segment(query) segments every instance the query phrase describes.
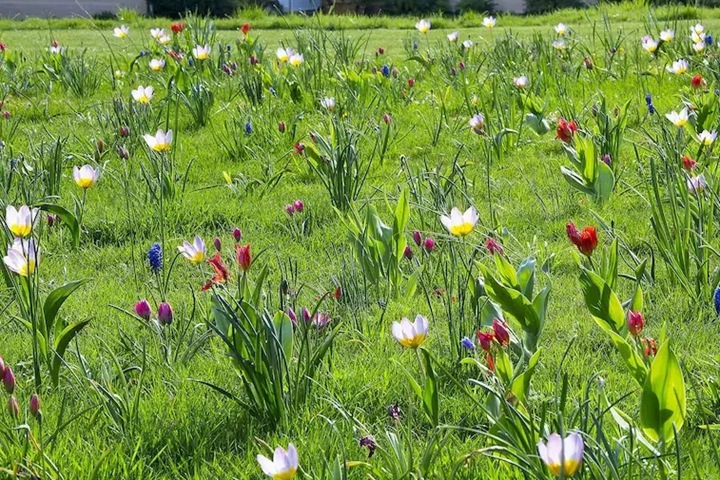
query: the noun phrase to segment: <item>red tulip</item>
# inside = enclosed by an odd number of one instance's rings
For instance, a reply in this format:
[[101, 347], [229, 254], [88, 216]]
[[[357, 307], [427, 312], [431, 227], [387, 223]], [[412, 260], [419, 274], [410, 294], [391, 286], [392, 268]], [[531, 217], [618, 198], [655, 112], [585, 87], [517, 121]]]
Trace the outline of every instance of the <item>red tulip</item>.
[[16, 384], [16, 380], [13, 372], [10, 366], [6, 365], [2, 373], [2, 379], [5, 389], [9, 394], [13, 394], [15, 390]]
[[644, 327], [645, 321], [642, 313], [635, 311], [629, 311], [626, 320], [628, 331], [629, 329], [630, 334], [636, 337], [640, 334]]
[[557, 134], [556, 138], [566, 143], [572, 141], [574, 134], [578, 129], [576, 122], [573, 120], [569, 122], [562, 118], [558, 120]]
[[252, 262], [252, 258], [250, 248], [250, 244], [242, 245], [237, 244], [236, 247], [236, 256], [238, 264], [244, 272], [248, 270]]
[[707, 86], [706, 82], [701, 75], [696, 75], [692, 77], [691, 81], [691, 85], [692, 87], [697, 89], [698, 88]]
[[497, 253], [503, 255], [504, 251], [503, 247], [494, 239], [490, 237], [486, 240], [485, 246], [489, 253], [493, 255]]
[[509, 331], [507, 325], [504, 321], [501, 321], [497, 318], [493, 318], [493, 328], [494, 334], [496, 341], [502, 346], [507, 346], [510, 342], [510, 338]]
[[582, 231], [578, 231], [577, 227], [570, 221], [566, 226], [566, 231], [569, 239], [578, 249], [581, 253], [589, 257], [591, 256], [598, 243], [597, 233], [595, 227], [590, 226], [586, 226]]
[[171, 24], [171, 30], [174, 34], [178, 34], [182, 32], [185, 28], [186, 25], [185, 22], [175, 22]]
[[241, 26], [241, 30], [242, 34], [248, 36], [246, 35], [250, 32], [251, 28], [250, 24], [246, 22]]
[[696, 169], [697, 167], [697, 162], [687, 155], [683, 155], [682, 160], [683, 168], [689, 172]]
[[644, 355], [649, 357], [657, 355], [657, 345], [655, 339], [649, 337], [641, 340], [644, 346]]
[[494, 331], [483, 331], [479, 330], [477, 333], [478, 343], [483, 350], [489, 353], [491, 349], [492, 344], [495, 338]]
[[37, 394], [33, 394], [30, 399], [29, 404], [29, 408], [30, 412], [33, 417], [37, 417], [40, 412], [40, 400], [38, 395]]

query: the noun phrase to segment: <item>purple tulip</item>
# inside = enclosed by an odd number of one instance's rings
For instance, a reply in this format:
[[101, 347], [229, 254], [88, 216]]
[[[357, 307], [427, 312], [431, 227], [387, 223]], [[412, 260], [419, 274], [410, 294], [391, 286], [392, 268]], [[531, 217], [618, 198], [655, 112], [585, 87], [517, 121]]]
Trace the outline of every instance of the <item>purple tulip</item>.
[[239, 242], [242, 238], [242, 233], [240, 229], [236, 227], [235, 227], [232, 232], [234, 239], [235, 237], [236, 242]]
[[413, 230], [412, 236], [413, 240], [418, 247], [422, 245], [422, 236], [420, 232], [416, 230], [414, 232]]
[[6, 365], [2, 373], [2, 379], [5, 389], [9, 394], [13, 394], [15, 390], [16, 384], [16, 380], [13, 372], [10, 366]]
[[221, 239], [219, 237], [215, 237], [214, 241], [213, 241], [215, 249], [218, 251], [221, 251], [222, 247]]
[[170, 304], [166, 302], [162, 302], [158, 308], [158, 320], [161, 325], [170, 325], [173, 320], [173, 312]]
[[37, 417], [40, 412], [40, 400], [38, 395], [37, 394], [33, 394], [30, 399], [29, 404], [29, 406], [30, 412], [33, 417]]
[[304, 203], [301, 201], [303, 200], [296, 200], [293, 202], [293, 206], [296, 212], [303, 212], [304, 208]]
[[427, 253], [431, 253], [435, 248], [436, 245], [434, 240], [432, 238], [428, 237], [427, 237], [424, 242], [424, 248]]
[[413, 252], [410, 246], [408, 245], [406, 245], [404, 250], [403, 255], [406, 259], [410, 259], [409, 260], [413, 258]]
[[8, 411], [11, 416], [11, 417], [15, 418], [19, 417], [20, 410], [19, 409], [19, 405], [17, 400], [14, 396], [10, 396], [8, 403]]
[[145, 320], [150, 320], [152, 314], [152, 310], [149, 303], [146, 299], [142, 299], [136, 303], [134, 308], [137, 315]]

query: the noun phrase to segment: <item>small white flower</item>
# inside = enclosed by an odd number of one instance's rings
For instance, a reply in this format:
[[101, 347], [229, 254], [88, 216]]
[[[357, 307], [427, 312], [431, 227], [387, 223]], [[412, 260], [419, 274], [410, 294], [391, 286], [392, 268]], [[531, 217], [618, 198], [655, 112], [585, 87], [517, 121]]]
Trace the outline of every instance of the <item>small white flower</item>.
[[298, 53], [293, 53], [290, 57], [288, 61], [289, 64], [295, 67], [297, 67], [303, 64], [304, 62], [304, 57], [302, 54]]
[[495, 18], [491, 16], [489, 17], [485, 17], [482, 22], [485, 27], [490, 29], [495, 27], [496, 23], [496, 18]]
[[691, 27], [690, 28], [691, 32], [696, 34], [699, 35], [704, 35], [704, 27], [702, 24], [698, 23], [695, 26]]
[[39, 263], [40, 257], [39, 250], [32, 238], [28, 240], [20, 238], [15, 238], [12, 244], [9, 245], [7, 255], [2, 259], [9, 270], [21, 276], [26, 277], [32, 274]]
[[560, 51], [565, 49], [565, 43], [563, 39], [559, 39], [555, 41], [553, 41], [552, 45], [555, 49]]
[[681, 60], [674, 61], [672, 65], [665, 67], [667, 71], [674, 74], [682, 74], [687, 72], [689, 67], [688, 61], [683, 59], [679, 59]]
[[164, 59], [151, 59], [149, 63], [149, 66], [152, 72], [159, 72], [163, 70], [165, 65], [165, 63]]
[[427, 319], [421, 315], [417, 315], [415, 321], [411, 323], [407, 318], [403, 318], [400, 322], [393, 322], [392, 329], [392, 333], [394, 337], [403, 347], [412, 348], [417, 348], [424, 342], [427, 337], [429, 329], [429, 324]]
[[705, 47], [705, 43], [704, 42], [698, 42], [700, 43], [695, 43], [693, 44], [693, 48], [697, 54], [701, 52], [704, 51]]
[[125, 38], [128, 36], [129, 32], [129, 27], [125, 26], [126, 25], [122, 25], [119, 27], [115, 27], [114, 30], [114, 36], [118, 38]]
[[529, 81], [527, 77], [524, 75], [519, 76], [521, 77], [516, 77], [512, 80], [516, 88], [520, 89], [524, 89], [527, 85]]
[[475, 207], [471, 207], [463, 213], [455, 206], [451, 211], [450, 215], [442, 215], [440, 219], [442, 223], [451, 234], [457, 236], [465, 236], [472, 232], [479, 219], [479, 216]]
[[469, 124], [473, 131], [478, 134], [482, 134], [484, 130], [484, 116], [479, 112], [469, 119]]
[[172, 41], [171, 37], [169, 35], [165, 34], [164, 34], [157, 39], [158, 43], [162, 44], [163, 45], [167, 45], [171, 43]]
[[659, 37], [663, 42], [670, 42], [674, 40], [675, 36], [674, 30], [670, 29], [668, 29], [660, 32]]
[[672, 122], [675, 126], [680, 127], [684, 127], [687, 123], [689, 118], [688, 109], [684, 108], [678, 113], [674, 111], [666, 114], [666, 118]]
[[569, 29], [567, 25], [563, 23], [558, 23], [554, 28], [555, 31], [558, 36], [564, 36], [568, 34]]
[[705, 190], [707, 186], [707, 182], [702, 174], [695, 177], [689, 177], [687, 180], [687, 186], [689, 191], [696, 194], [701, 192]]
[[294, 50], [290, 48], [283, 48], [281, 47], [276, 50], [276, 56], [278, 60], [282, 63], [288, 62], [291, 56], [295, 54]]
[[548, 437], [547, 445], [541, 440], [537, 445], [539, 456], [546, 465], [551, 473], [556, 477], [571, 478], [579, 469], [583, 460], [584, 444], [581, 436], [576, 433], [572, 433], [563, 440], [557, 433], [553, 433]]
[[168, 130], [166, 133], [159, 129], [158, 129], [155, 136], [146, 133], [143, 137], [147, 144], [150, 149], [154, 151], [161, 152], [168, 151], [171, 147], [173, 138], [173, 134], [172, 130]]
[[459, 37], [459, 32], [457, 31], [455, 31], [447, 35], [448, 41], [451, 43], [455, 43], [458, 41]]
[[695, 43], [702, 43], [705, 41], [705, 37], [706, 37], [705, 33], [697, 33], [693, 31], [690, 37], [694, 44]]
[[150, 34], [153, 39], [158, 40], [162, 37], [166, 35], [164, 29], [160, 28], [154, 28], [150, 30]]
[[321, 105], [321, 106], [329, 111], [333, 111], [336, 105], [334, 97], [326, 97], [320, 101]]
[[194, 239], [193, 244], [185, 240], [182, 245], [178, 247], [179, 252], [194, 265], [198, 265], [203, 262], [206, 256], [206, 246], [203, 240], [198, 235]]
[[193, 56], [198, 60], [202, 61], [208, 59], [210, 55], [211, 51], [211, 47], [208, 45], [201, 46], [199, 45], [192, 49]]
[[94, 168], [91, 166], [86, 164], [81, 167], [75, 166], [73, 168], [73, 177], [75, 182], [77, 186], [85, 190], [95, 185], [99, 177], [100, 173], [100, 168]]
[[423, 34], [426, 34], [431, 28], [431, 22], [427, 20], [423, 19], [422, 19], [417, 22], [415, 26], [418, 31]]
[[11, 233], [16, 237], [24, 237], [30, 234], [39, 217], [38, 216], [39, 209], [37, 208], [30, 209], [27, 205], [22, 205], [18, 210], [12, 205], [7, 205], [6, 210], [6, 224]]
[[135, 101], [142, 104], [148, 104], [152, 99], [154, 95], [154, 88], [151, 86], [146, 87], [138, 86], [138, 88], [131, 91], [132, 96]]
[[711, 146], [717, 137], [717, 133], [714, 129], [711, 133], [707, 130], [703, 130], [700, 134], [697, 135], [697, 138], [700, 143], [705, 146]]
[[290, 480], [295, 477], [299, 464], [298, 454], [296, 449], [292, 443], [289, 443], [287, 451], [281, 447], [277, 447], [272, 460], [262, 455], [257, 455], [257, 460], [264, 474], [276, 480]]
[[474, 45], [474, 43], [470, 40], [468, 39], [463, 42], [462, 45], [464, 49], [469, 49], [473, 47]]
[[650, 53], [654, 53], [657, 49], [658, 44], [657, 43], [651, 36], [644, 36], [641, 41], [642, 48], [646, 50], [646, 51]]

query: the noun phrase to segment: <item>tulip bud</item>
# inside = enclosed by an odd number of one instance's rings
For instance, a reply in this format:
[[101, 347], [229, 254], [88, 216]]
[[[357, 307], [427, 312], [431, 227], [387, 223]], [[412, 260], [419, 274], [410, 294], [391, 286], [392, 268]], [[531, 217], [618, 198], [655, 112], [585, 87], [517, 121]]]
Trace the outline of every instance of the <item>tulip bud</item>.
[[173, 320], [173, 312], [170, 304], [166, 302], [162, 302], [158, 308], [158, 320], [161, 325], [170, 325]]
[[610, 167], [612, 166], [612, 158], [609, 154], [605, 154], [602, 158], [603, 163]]
[[3, 371], [4, 373], [5, 366], [3, 358], [0, 355], [0, 376], [2, 376]]
[[409, 87], [414, 87], [415, 81], [413, 78], [409, 78], [407, 82]]
[[300, 200], [296, 200], [293, 202], [293, 206], [296, 212], [303, 212], [304, 208], [304, 203]]
[[305, 307], [304, 306], [301, 310], [301, 317], [303, 320], [306, 323], [310, 321], [311, 317], [309, 310]]
[[221, 251], [222, 247], [222, 243], [220, 238], [216, 236], [213, 242], [214, 246], [217, 251]]
[[119, 130], [119, 134], [121, 137], [125, 137], [129, 136], [130, 132], [130, 130], [128, 126], [122, 126]]
[[285, 133], [286, 129], [286, 125], [285, 122], [281, 121], [278, 124], [278, 129], [280, 133]]
[[14, 396], [10, 396], [8, 403], [8, 411], [11, 417], [15, 418], [19, 417], [20, 410], [19, 409], [19, 405], [17, 400]]
[[408, 259], [412, 259], [413, 257], [413, 252], [410, 246], [408, 245], [406, 245], [403, 254], [403, 256]]
[[412, 236], [413, 240], [418, 247], [422, 245], [422, 236], [420, 232], [416, 230], [414, 232], [413, 230]]
[[287, 316], [289, 317], [293, 324], [297, 324], [297, 316], [293, 309], [292, 308], [288, 308], [288, 309], [286, 312]]
[[379, 47], [377, 51], [377, 52], [379, 55], [383, 55], [385, 53], [385, 49], [383, 47]]
[[123, 146], [118, 146], [117, 149], [117, 153], [119, 157], [120, 158], [124, 160], [128, 159], [130, 155], [129, 151]]
[[342, 294], [342, 289], [339, 285], [334, 291], [332, 295], [335, 300], [337, 301], [341, 298]]
[[388, 113], [384, 113], [386, 114], [383, 114], [382, 119], [385, 124], [390, 125], [392, 122], [392, 118]]
[[429, 237], [425, 239], [424, 244], [424, 248], [427, 253], [431, 253], [434, 249], [436, 245], [434, 240]]
[[493, 255], [497, 253], [498, 254], [503, 254], [504, 250], [502, 246], [494, 239], [490, 237], [486, 240], [486, 242], [485, 246], [489, 253]]
[[242, 238], [242, 233], [240, 229], [236, 227], [235, 227], [232, 232], [232, 234], [236, 242], [239, 242]]
[[250, 248], [250, 243], [245, 245], [236, 245], [236, 256], [238, 264], [244, 272], [248, 270], [252, 262], [252, 258]]
[[33, 417], [37, 417], [40, 413], [40, 400], [38, 395], [37, 394], [33, 394], [30, 399], [29, 404], [29, 408], [30, 412]]
[[142, 299], [136, 303], [134, 308], [137, 315], [145, 320], [150, 320], [152, 313], [151, 307], [149, 303], [146, 299]]
[[502, 346], [507, 346], [510, 342], [510, 338], [509, 331], [505, 322], [503, 322], [496, 318], [493, 318], [493, 329], [496, 341]]
[[98, 139], [96, 142], [96, 149], [98, 153], [103, 153], [105, 150], [106, 146], [105, 142], [101, 139]]
[[295, 154], [300, 155], [301, 155], [304, 153], [305, 149], [305, 147], [303, 143], [298, 142], [293, 145]]
[[289, 205], [285, 205], [284, 209], [287, 214], [292, 217], [294, 215], [295, 211], [293, 204], [287, 204]]
[[398, 71], [397, 67], [393, 67], [391, 71], [391, 76], [392, 74], [393, 78], [397, 78], [399, 74], [399, 69]]
[[478, 343], [485, 352], [490, 352], [492, 343], [495, 337], [494, 331], [478, 331], [477, 333]]
[[626, 320], [628, 331], [634, 336], [638, 336], [644, 328], [645, 321], [642, 313], [635, 311], [629, 311]]
[[244, 34], [242, 35], [247, 35], [251, 29], [250, 24], [246, 22], [241, 27], [241, 32]]
[[9, 365], [5, 365], [2, 374], [2, 379], [5, 389], [9, 394], [13, 394], [15, 390], [16, 384], [16, 380], [13, 371]]
[[465, 63], [461, 61], [460, 63], [459, 61], [458, 67], [460, 70], [464, 70], [465, 68]]

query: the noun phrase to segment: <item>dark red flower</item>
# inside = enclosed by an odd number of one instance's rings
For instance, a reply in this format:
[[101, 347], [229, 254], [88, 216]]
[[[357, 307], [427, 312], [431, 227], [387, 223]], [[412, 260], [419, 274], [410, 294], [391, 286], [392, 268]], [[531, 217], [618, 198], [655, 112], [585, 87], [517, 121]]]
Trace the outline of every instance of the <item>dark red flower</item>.
[[247, 271], [252, 263], [252, 257], [250, 249], [250, 244], [242, 245], [237, 244], [236, 247], [236, 255], [238, 264], [243, 271]]
[[213, 283], [225, 283], [228, 279], [230, 274], [229, 271], [223, 262], [220, 253], [216, 253], [214, 257], [208, 259], [208, 263], [212, 266], [215, 271], [215, 274], [210, 281], [209, 281], [202, 287], [202, 291], [205, 291], [212, 287]]
[[572, 141], [574, 134], [578, 129], [576, 122], [573, 120], [569, 122], [562, 118], [558, 120], [557, 134], [556, 138], [566, 143]]
[[657, 345], [655, 339], [649, 337], [641, 340], [644, 346], [644, 355], [649, 357], [657, 355]]
[[492, 237], [488, 237], [486, 241], [485, 246], [489, 253], [493, 255], [497, 253], [503, 255], [504, 251], [503, 247], [493, 238]]
[[627, 317], [626, 322], [630, 334], [636, 337], [641, 333], [644, 327], [645, 323], [644, 317], [641, 312], [633, 311], [629, 311]]
[[250, 32], [251, 28], [250, 24], [246, 22], [241, 27], [241, 29], [240, 29], [243, 34], [243, 35], [248, 36], [246, 35]]
[[341, 287], [338, 286], [334, 291], [332, 295], [333, 298], [338, 302], [342, 295], [342, 291]]
[[305, 145], [299, 142], [298, 142], [293, 146], [295, 154], [300, 155], [301, 155], [304, 153], [305, 149]]
[[6, 44], [1, 42], [0, 43], [0, 52], [5, 52], [6, 50]]
[[691, 80], [691, 86], [696, 89], [699, 88], [707, 86], [706, 82], [701, 75], [694, 75]]
[[409, 78], [407, 82], [409, 87], [413, 87], [415, 83], [415, 80], [413, 78]]
[[493, 318], [493, 328], [495, 340], [502, 346], [506, 346], [510, 343], [510, 339], [509, 330], [506, 322], [502, 321], [497, 318]]
[[175, 22], [171, 24], [171, 30], [174, 34], [178, 34], [184, 31], [184, 30], [186, 26], [185, 22]]
[[488, 352], [486, 356], [487, 361], [489, 370], [492, 372], [495, 372], [495, 367], [494, 358], [492, 354]]
[[478, 340], [478, 344], [480, 345], [483, 350], [489, 353], [491, 349], [492, 344], [495, 338], [494, 331], [486, 331], [478, 330], [477, 335]]
[[566, 227], [567, 235], [569, 239], [578, 249], [581, 253], [589, 257], [591, 256], [598, 243], [597, 233], [595, 227], [590, 226], [586, 226], [582, 231], [578, 231], [577, 227], [571, 222], [569, 222]]
[[697, 162], [687, 155], [683, 155], [682, 160], [683, 168], [689, 172], [695, 170], [697, 167]]

